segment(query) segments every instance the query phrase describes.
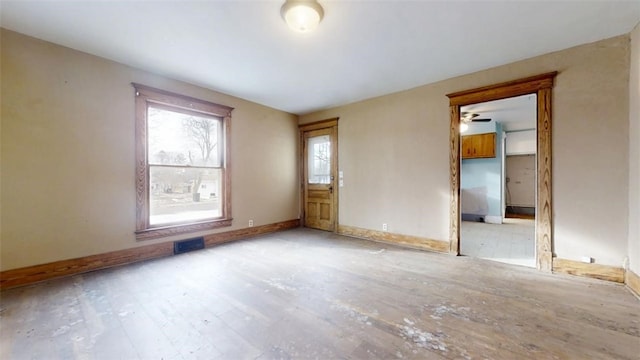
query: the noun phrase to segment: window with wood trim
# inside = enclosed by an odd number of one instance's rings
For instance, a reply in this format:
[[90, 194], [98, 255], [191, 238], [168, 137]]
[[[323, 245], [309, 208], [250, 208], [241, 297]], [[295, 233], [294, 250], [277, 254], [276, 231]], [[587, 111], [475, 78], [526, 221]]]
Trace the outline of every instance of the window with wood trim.
[[142, 240], [223, 227], [231, 225], [231, 215], [229, 147], [231, 113], [233, 108], [133, 83], [135, 89], [136, 101], [136, 238]]

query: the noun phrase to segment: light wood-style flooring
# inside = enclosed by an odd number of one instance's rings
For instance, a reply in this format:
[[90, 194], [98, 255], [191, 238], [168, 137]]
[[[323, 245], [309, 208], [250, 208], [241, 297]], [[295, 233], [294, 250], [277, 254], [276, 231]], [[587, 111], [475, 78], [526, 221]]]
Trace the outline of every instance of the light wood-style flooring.
[[0, 317], [0, 359], [502, 359], [638, 359], [640, 352], [640, 301], [621, 285], [595, 280], [541, 273], [532, 269], [467, 257], [456, 257], [412, 250], [306, 229], [296, 229], [162, 259], [65, 278], [1, 292]]

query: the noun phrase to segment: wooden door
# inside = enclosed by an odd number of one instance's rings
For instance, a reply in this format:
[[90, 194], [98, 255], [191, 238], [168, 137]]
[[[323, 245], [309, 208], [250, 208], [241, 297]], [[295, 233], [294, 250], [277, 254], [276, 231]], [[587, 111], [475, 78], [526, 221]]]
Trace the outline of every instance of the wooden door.
[[307, 227], [330, 231], [335, 231], [336, 222], [337, 194], [335, 183], [337, 166], [337, 160], [336, 131], [335, 127], [331, 127], [305, 131], [303, 131], [303, 189], [304, 223]]
[[477, 136], [476, 141], [477, 157], [482, 158], [492, 158], [496, 157], [496, 133], [489, 133], [487, 134], [481, 134]]
[[530, 208], [535, 208], [536, 178], [536, 156], [534, 155], [512, 155], [506, 157], [506, 162], [507, 202], [507, 206], [523, 207]]
[[461, 140], [462, 146], [461, 152], [463, 160], [464, 159], [471, 158], [473, 158], [474, 144], [474, 138], [471, 136], [462, 136], [462, 142]]

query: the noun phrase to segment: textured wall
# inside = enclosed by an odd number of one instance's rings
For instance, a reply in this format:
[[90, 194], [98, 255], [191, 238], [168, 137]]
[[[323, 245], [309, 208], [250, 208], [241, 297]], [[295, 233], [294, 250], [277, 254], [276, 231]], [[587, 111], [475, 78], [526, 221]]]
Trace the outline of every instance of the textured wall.
[[184, 83], [168, 79], [100, 58], [8, 31], [1, 30], [2, 109], [2, 158], [1, 269], [5, 270], [139, 246], [171, 239], [139, 242], [135, 241], [134, 134], [134, 94], [131, 81], [207, 100], [234, 107], [232, 123], [232, 186], [233, 226], [219, 231], [246, 227], [250, 218], [258, 225], [299, 218], [299, 203], [297, 162], [297, 117], [293, 115]]
[[628, 223], [629, 101], [629, 35], [613, 38], [560, 51], [401, 92], [302, 116], [301, 123], [339, 116], [339, 165], [345, 176], [345, 187], [340, 189], [340, 224], [378, 230], [383, 222], [389, 224], [389, 231], [448, 241], [449, 207], [449, 118], [447, 93], [488, 85], [558, 70], [553, 96], [553, 148], [554, 252], [561, 258], [579, 260], [582, 255], [595, 257], [596, 263], [621, 266], [628, 252]]

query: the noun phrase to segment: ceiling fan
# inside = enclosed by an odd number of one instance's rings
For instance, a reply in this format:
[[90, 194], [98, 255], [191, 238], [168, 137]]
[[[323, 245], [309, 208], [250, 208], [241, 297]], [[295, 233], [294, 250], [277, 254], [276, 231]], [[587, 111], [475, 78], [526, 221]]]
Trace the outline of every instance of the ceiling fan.
[[462, 112], [460, 117], [461, 121], [466, 123], [475, 122], [489, 122], [493, 119], [487, 118], [478, 118], [479, 114], [475, 113], [466, 112]]

